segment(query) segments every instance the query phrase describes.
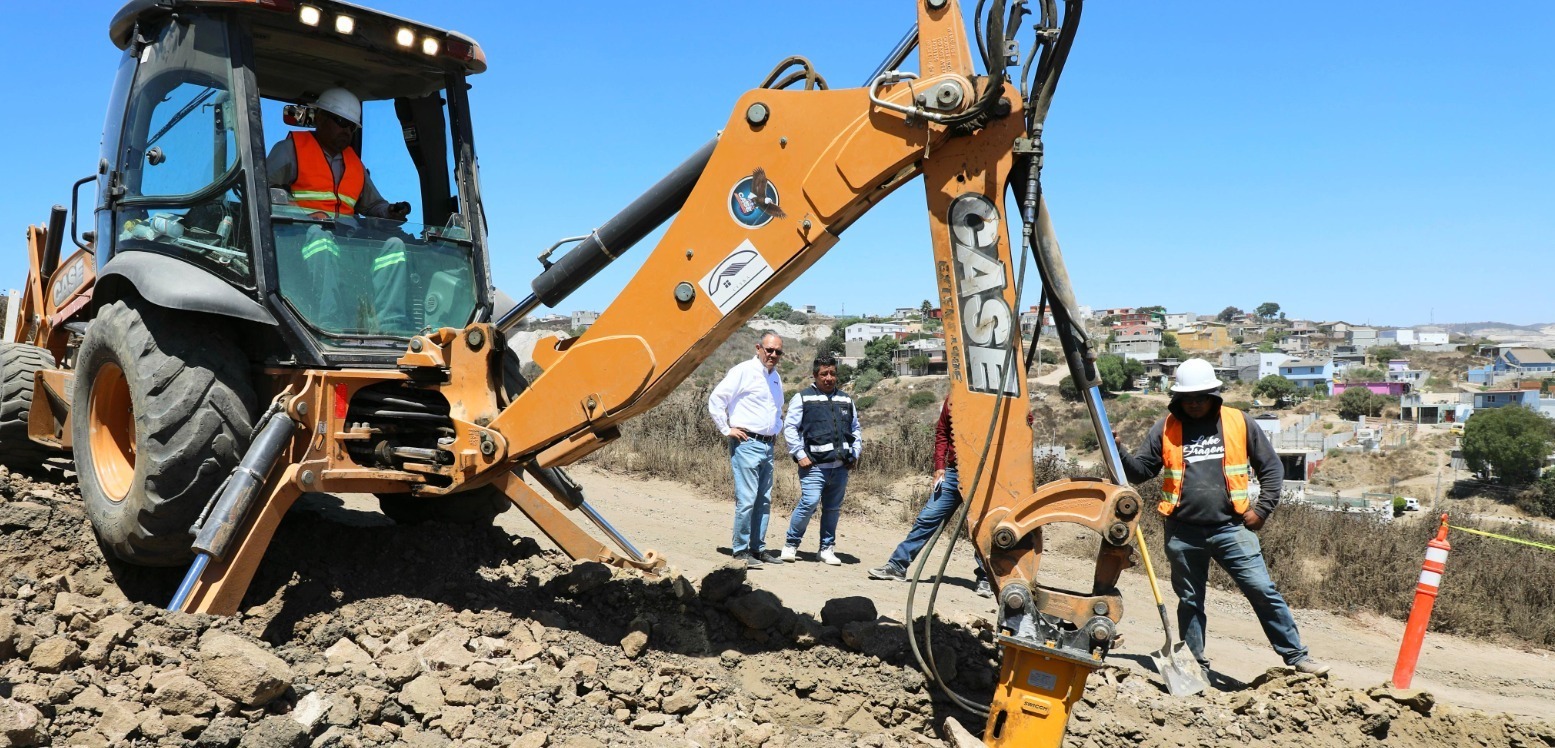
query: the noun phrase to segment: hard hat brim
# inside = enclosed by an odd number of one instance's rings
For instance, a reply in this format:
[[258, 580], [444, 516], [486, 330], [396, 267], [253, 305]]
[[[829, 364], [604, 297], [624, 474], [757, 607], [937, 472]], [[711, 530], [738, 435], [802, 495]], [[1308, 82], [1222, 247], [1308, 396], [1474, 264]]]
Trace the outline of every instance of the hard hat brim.
[[1215, 392], [1222, 388], [1224, 383], [1217, 379], [1211, 380], [1211, 382], [1195, 386], [1186, 386], [1175, 384], [1171, 386], [1170, 391], [1174, 393], [1188, 394], [1197, 393]]

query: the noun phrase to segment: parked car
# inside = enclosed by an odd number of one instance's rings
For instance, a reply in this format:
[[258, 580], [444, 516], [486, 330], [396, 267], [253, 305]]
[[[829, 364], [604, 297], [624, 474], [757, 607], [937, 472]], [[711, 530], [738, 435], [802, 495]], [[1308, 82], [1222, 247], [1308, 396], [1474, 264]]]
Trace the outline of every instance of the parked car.
[[1450, 427], [1450, 433], [1454, 436], [1462, 436], [1465, 432], [1466, 423], [1462, 422], [1453, 422]]

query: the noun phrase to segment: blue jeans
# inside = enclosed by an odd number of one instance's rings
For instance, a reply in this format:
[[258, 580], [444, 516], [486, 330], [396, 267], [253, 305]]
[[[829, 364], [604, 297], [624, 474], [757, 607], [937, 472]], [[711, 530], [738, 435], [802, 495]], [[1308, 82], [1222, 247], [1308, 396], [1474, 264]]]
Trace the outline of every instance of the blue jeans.
[[[918, 514], [908, 535], [896, 548], [887, 563], [904, 573], [913, 559], [926, 544], [937, 528], [953, 516], [960, 502], [958, 474], [956, 467], [947, 467], [942, 481]], [[980, 559], [976, 578], [983, 579], [983, 572]]]
[[731, 546], [733, 554], [761, 552], [764, 548], [764, 540], [768, 525], [773, 477], [773, 445], [751, 438], [742, 442], [731, 437], [727, 439], [734, 482], [736, 504]]
[[820, 546], [822, 550], [832, 548], [835, 544], [835, 536], [850, 469], [841, 466], [824, 468], [813, 466], [799, 468], [801, 497], [792, 513], [785, 545], [797, 548], [818, 505], [821, 511]]
[[1209, 661], [1204, 654], [1206, 623], [1206, 594], [1210, 559], [1215, 560], [1232, 578], [1253, 607], [1268, 640], [1287, 665], [1294, 664], [1307, 656], [1289, 606], [1275, 587], [1261, 553], [1261, 546], [1257, 535], [1240, 524], [1208, 527], [1168, 521], [1164, 525], [1166, 539], [1165, 552], [1171, 566], [1171, 582], [1179, 599], [1178, 623], [1181, 636], [1202, 666], [1209, 668]]

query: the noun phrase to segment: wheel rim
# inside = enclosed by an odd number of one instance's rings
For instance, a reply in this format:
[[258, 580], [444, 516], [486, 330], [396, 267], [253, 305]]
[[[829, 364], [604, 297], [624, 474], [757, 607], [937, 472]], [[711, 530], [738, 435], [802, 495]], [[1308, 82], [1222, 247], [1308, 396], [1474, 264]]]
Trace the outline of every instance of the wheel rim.
[[122, 369], [115, 363], [105, 363], [98, 371], [92, 384], [89, 411], [90, 440], [92, 465], [99, 485], [110, 500], [116, 503], [123, 501], [128, 494], [135, 471], [135, 429], [128, 384]]

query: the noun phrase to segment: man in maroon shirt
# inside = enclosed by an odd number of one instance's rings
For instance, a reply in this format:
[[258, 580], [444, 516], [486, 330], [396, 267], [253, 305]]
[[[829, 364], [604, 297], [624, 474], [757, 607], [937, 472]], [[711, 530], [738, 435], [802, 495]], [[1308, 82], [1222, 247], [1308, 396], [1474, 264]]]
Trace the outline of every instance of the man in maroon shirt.
[[[948, 396], [944, 401], [935, 432], [934, 465], [934, 483], [931, 496], [918, 515], [909, 534], [896, 548], [888, 561], [882, 566], [869, 571], [869, 576], [874, 579], [899, 580], [905, 581], [907, 567], [939, 526], [950, 519], [955, 513], [961, 501], [951, 415]], [[976, 573], [979, 595], [991, 597], [993, 592], [980, 566]]]

